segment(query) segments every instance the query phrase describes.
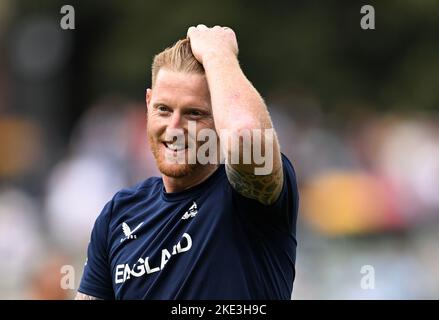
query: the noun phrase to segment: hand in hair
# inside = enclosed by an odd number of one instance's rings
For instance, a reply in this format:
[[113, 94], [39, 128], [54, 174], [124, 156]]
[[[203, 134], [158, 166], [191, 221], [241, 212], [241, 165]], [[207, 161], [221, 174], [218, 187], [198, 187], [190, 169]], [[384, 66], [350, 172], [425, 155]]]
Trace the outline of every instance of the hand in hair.
[[190, 27], [187, 32], [187, 36], [190, 40], [192, 51], [196, 59], [201, 63], [207, 59], [218, 57], [225, 57], [232, 56], [236, 57], [238, 53], [238, 46], [236, 36], [232, 28], [216, 26], [211, 28], [201, 24], [196, 27]]

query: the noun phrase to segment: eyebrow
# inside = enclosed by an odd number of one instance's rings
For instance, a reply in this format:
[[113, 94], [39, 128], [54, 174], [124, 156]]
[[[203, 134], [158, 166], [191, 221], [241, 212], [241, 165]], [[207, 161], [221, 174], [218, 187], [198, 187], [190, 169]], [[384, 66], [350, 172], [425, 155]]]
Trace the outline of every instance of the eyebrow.
[[210, 113], [211, 112], [208, 108], [195, 106], [188, 106], [190, 107], [185, 107], [184, 110], [187, 111], [198, 111], [206, 113]]
[[169, 107], [168, 105], [162, 102], [155, 102], [152, 107], [155, 108], [159, 107], [157, 106], [163, 106], [161, 105], [168, 107]]

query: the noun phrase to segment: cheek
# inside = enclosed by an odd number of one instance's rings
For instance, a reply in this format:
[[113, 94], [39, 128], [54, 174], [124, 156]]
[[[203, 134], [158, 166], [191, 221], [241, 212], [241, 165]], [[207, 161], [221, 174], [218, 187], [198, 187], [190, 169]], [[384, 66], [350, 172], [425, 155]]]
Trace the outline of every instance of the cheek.
[[148, 118], [148, 119], [146, 127], [147, 135], [151, 137], [157, 137], [161, 135], [164, 131], [166, 127], [164, 124], [157, 119], [155, 119], [152, 117]]
[[153, 128], [150, 121], [148, 121], [146, 125], [146, 132], [148, 136], [148, 137], [152, 137], [153, 135]]

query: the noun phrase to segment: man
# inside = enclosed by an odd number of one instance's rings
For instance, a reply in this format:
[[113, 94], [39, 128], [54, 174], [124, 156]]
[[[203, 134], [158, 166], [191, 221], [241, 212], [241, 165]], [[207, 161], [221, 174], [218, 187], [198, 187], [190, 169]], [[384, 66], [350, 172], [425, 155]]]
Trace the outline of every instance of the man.
[[[298, 204], [298, 193], [293, 166], [282, 154], [276, 137], [267, 148], [266, 140], [271, 136], [262, 133], [262, 140], [251, 139], [251, 146], [233, 147], [233, 139], [237, 137], [242, 141], [245, 132], [250, 133], [251, 138], [257, 137], [259, 132], [272, 132], [272, 124], [264, 101], [242, 72], [237, 59], [238, 47], [235, 32], [225, 27], [199, 25], [188, 29], [187, 38], [155, 56], [152, 68], [152, 88], [146, 91], [148, 139], [162, 178], [150, 178], [132, 189], [119, 191], [105, 207], [97, 219], [92, 232], [87, 261], [77, 298], [85, 299], [290, 299], [295, 275], [296, 227]], [[199, 161], [189, 162], [191, 148], [200, 149], [202, 144], [193, 137], [209, 130], [217, 133], [226, 132], [218, 139], [227, 164]], [[260, 174], [261, 164], [251, 152], [259, 148], [267, 155], [271, 155], [270, 171]], [[207, 151], [216, 159], [214, 148]], [[185, 163], [170, 160], [177, 158], [185, 159]], [[251, 161], [244, 161], [250, 151]]]

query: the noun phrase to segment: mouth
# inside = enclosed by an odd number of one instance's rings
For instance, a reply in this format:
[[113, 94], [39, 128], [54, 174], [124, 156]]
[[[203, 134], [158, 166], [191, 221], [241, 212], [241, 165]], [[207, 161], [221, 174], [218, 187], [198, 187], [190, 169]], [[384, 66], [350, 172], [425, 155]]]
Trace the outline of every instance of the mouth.
[[189, 147], [184, 144], [180, 144], [168, 142], [162, 142], [165, 147], [169, 150], [175, 152], [179, 152], [187, 149]]

